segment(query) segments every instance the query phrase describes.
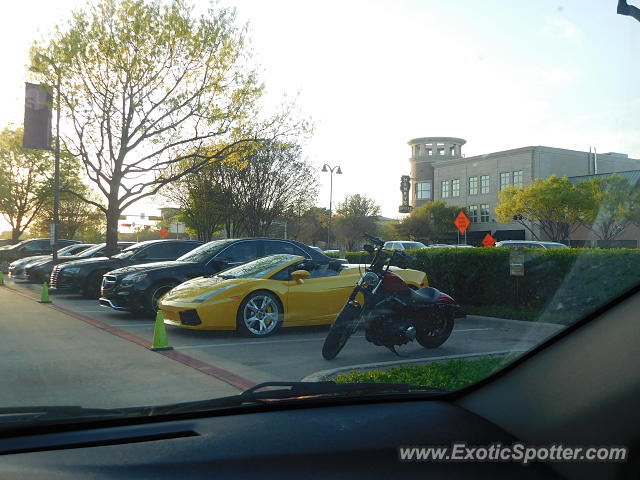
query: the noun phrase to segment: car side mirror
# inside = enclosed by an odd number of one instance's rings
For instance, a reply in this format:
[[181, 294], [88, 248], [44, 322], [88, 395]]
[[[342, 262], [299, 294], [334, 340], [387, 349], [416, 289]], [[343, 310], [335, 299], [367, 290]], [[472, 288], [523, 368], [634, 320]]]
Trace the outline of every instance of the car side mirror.
[[304, 283], [304, 279], [308, 278], [310, 276], [310, 272], [309, 272], [305, 270], [297, 270], [293, 272], [292, 271], [291, 276], [296, 283], [300, 284]]

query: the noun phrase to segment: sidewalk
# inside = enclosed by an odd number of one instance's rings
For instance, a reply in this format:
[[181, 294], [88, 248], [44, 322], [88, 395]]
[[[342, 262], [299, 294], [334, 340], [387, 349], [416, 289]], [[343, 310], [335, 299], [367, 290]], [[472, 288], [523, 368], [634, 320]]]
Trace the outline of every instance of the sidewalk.
[[226, 383], [143, 347], [78, 320], [49, 306], [37, 302], [0, 285], [0, 350], [2, 357], [2, 368], [0, 372], [0, 407], [35, 405], [76, 405], [87, 407], [112, 408], [130, 406], [157, 405], [232, 395], [238, 393], [238, 389]]

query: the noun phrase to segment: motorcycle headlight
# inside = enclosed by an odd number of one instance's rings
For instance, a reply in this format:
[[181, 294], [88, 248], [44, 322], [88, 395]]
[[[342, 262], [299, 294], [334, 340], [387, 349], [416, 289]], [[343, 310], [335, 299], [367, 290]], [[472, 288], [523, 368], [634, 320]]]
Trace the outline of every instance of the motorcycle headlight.
[[149, 276], [145, 273], [146, 274], [132, 274], [125, 276], [122, 280], [122, 285], [130, 285], [138, 282], [143, 281]]
[[372, 272], [367, 272], [363, 277], [363, 284], [370, 286], [374, 286], [378, 283], [379, 279], [378, 275]]

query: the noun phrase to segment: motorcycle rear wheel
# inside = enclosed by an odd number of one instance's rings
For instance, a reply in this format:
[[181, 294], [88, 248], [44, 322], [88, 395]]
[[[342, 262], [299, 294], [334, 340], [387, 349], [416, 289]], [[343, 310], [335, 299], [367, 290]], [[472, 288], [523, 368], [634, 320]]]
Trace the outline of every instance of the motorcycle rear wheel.
[[416, 339], [419, 344], [425, 348], [436, 348], [442, 345], [450, 336], [454, 325], [454, 316], [452, 312], [448, 311], [439, 312], [438, 317], [431, 326], [417, 328], [416, 335]]

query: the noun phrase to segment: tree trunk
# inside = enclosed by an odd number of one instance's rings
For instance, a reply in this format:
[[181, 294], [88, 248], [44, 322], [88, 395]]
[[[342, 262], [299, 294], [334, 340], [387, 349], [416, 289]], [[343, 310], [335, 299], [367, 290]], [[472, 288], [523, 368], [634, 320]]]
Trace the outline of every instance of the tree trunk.
[[12, 230], [12, 238], [11, 236], [12, 244], [18, 243], [21, 233], [20, 229], [14, 228]]
[[107, 245], [105, 255], [110, 256], [114, 255], [119, 252], [117, 246], [118, 238], [118, 224], [121, 211], [119, 208], [109, 205], [106, 216], [107, 225], [106, 234], [106, 241]]

